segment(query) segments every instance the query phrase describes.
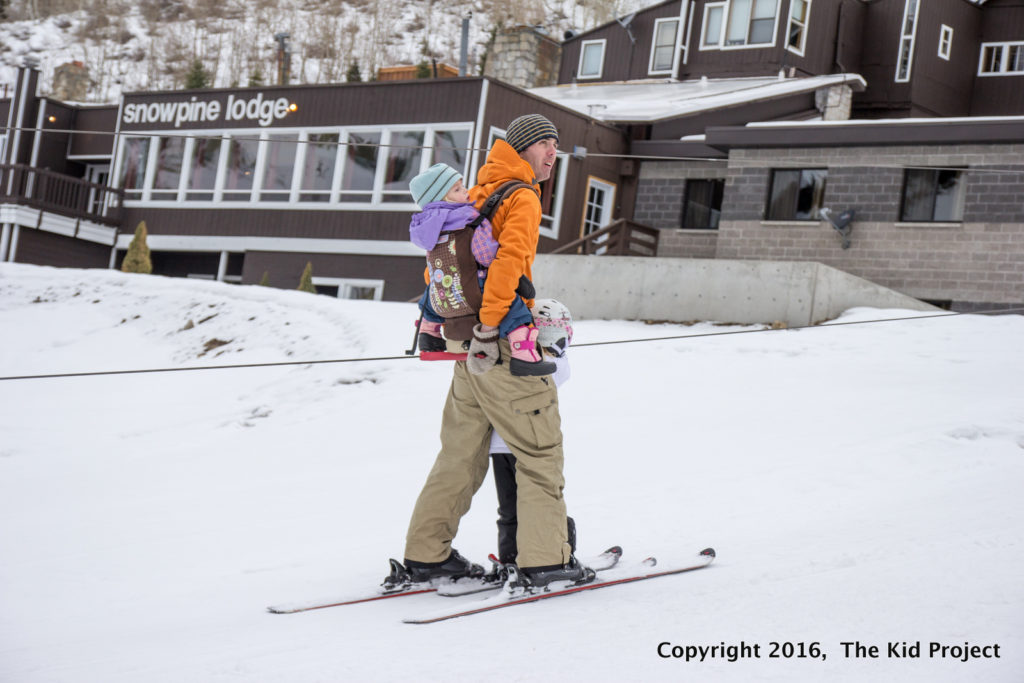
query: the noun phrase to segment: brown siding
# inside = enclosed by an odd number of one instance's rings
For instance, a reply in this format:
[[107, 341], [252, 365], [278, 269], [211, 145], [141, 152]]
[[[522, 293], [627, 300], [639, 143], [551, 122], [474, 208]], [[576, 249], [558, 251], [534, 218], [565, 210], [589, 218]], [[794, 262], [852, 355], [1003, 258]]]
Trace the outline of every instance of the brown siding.
[[138, 207], [125, 207], [123, 228], [128, 233], [142, 220], [146, 220], [149, 233], [156, 235], [229, 236], [334, 239], [408, 240], [409, 212], [354, 211], [332, 210], [276, 210], [265, 205], [258, 208], [244, 209], [177, 209]]
[[79, 156], [103, 158], [111, 156], [114, 146], [114, 137], [112, 133], [116, 128], [118, 106], [87, 108], [75, 110], [74, 127], [76, 132], [72, 135], [68, 154], [72, 156]]
[[[408, 301], [421, 295], [424, 290], [423, 274], [424, 258], [418, 257], [364, 256], [312, 253], [284, 253], [251, 251], [246, 253], [242, 278], [243, 284], [258, 284], [266, 272], [270, 286], [288, 289], [297, 288], [305, 263], [311, 263], [314, 277], [382, 279], [386, 281], [382, 299], [388, 301]], [[409, 343], [412, 337], [411, 325]], [[402, 339], [398, 344], [406, 342]]]
[[[981, 12], [979, 8], [961, 0], [932, 0], [927, 10], [920, 13], [916, 37], [912, 76], [912, 101], [915, 109], [933, 116], [968, 116], [971, 90], [977, 65], [977, 39]], [[953, 39], [951, 45], [951, 57], [948, 61], [938, 56], [940, 31], [942, 24], [953, 28]]]
[[109, 264], [111, 247], [44, 231], [22, 227], [19, 232], [15, 261], [21, 263], [59, 267], [90, 268], [106, 268]]
[[579, 35], [563, 43], [562, 62], [558, 83], [571, 83], [575, 80], [583, 41], [605, 39], [607, 43], [601, 79], [579, 79], [579, 83], [627, 80], [647, 77], [655, 20], [659, 18], [678, 16], [680, 11], [680, 0], [672, 0], [637, 12], [629, 27], [636, 41], [632, 45], [627, 31], [616, 21]]
[[903, 14], [905, 3], [901, 0], [888, 0], [867, 5], [862, 35], [863, 47], [860, 73], [868, 83], [865, 92], [854, 94], [854, 108], [870, 110], [882, 110], [876, 115], [883, 116], [890, 115], [889, 110], [906, 110], [910, 100], [910, 84], [894, 82]]
[[[970, 114], [974, 116], [1019, 115], [1024, 111], [1024, 75], [994, 76], [976, 77], [971, 105]], [[1019, 0], [990, 0], [983, 7], [979, 40], [975, 47], [975, 53], [969, 64], [976, 74], [980, 57], [980, 44], [985, 42], [1024, 41], [1024, 4]]]

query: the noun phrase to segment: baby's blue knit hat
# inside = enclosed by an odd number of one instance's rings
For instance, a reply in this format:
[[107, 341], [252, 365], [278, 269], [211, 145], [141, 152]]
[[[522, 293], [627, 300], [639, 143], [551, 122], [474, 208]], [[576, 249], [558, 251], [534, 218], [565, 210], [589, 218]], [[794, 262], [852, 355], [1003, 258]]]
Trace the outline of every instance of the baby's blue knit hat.
[[454, 184], [462, 178], [462, 174], [453, 168], [443, 163], [437, 163], [432, 166], [422, 173], [414, 177], [410, 182], [410, 191], [415, 201], [421, 208], [430, 203], [442, 200]]

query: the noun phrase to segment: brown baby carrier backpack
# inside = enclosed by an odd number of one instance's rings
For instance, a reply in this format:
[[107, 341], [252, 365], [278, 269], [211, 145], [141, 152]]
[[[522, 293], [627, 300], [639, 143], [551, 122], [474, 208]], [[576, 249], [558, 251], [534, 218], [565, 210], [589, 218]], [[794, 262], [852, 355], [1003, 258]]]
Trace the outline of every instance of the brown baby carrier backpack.
[[477, 262], [472, 250], [472, 241], [475, 230], [486, 219], [490, 219], [506, 196], [517, 189], [532, 186], [520, 181], [509, 181], [499, 187], [487, 197], [480, 209], [478, 216], [461, 228], [440, 233], [436, 245], [426, 253], [427, 268], [429, 276], [428, 293], [431, 306], [438, 315], [444, 318], [444, 338], [455, 341], [471, 340], [479, 311], [482, 305], [482, 291], [479, 285], [478, 272], [482, 267]]

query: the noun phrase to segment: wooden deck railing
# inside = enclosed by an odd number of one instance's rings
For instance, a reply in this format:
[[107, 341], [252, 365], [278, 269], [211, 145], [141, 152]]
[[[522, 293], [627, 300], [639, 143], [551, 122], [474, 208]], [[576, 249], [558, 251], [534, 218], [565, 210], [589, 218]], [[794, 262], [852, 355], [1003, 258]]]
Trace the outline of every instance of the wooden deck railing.
[[0, 165], [0, 203], [13, 203], [53, 212], [69, 217], [86, 219], [112, 226], [119, 225], [124, 194], [122, 190], [61, 174], [45, 169], [19, 164], [9, 165]]
[[641, 256], [655, 256], [657, 252], [659, 233], [657, 229], [635, 223], [627, 219], [618, 219], [607, 226], [576, 240], [561, 246], [549, 253], [558, 254], [570, 253]]

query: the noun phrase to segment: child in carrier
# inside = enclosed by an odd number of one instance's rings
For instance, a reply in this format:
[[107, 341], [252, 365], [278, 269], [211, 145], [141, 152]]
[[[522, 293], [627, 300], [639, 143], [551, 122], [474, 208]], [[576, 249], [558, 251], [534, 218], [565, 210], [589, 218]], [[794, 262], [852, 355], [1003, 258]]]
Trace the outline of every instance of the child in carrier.
[[[517, 504], [516, 459], [511, 450], [497, 432], [492, 430], [490, 449], [498, 501], [498, 558], [502, 564], [514, 562], [517, 555]], [[538, 299], [531, 311], [538, 330], [538, 343], [546, 354], [552, 357], [556, 368], [553, 377], [557, 387], [571, 376], [566, 353], [572, 338], [572, 322], [570, 313], [564, 305], [553, 299]], [[568, 516], [568, 541], [574, 553], [576, 546], [576, 532], [574, 520]]]
[[[500, 245], [493, 237], [491, 223], [479, 213], [469, 198], [469, 193], [459, 172], [446, 164], [437, 163], [410, 181], [410, 192], [422, 211], [413, 215], [410, 225], [410, 238], [413, 243], [428, 251], [428, 276], [430, 281], [419, 302], [422, 315], [418, 345], [424, 351], [446, 351], [447, 346], [440, 329], [446, 320], [437, 307], [447, 307], [452, 303], [465, 304], [460, 295], [461, 288], [452, 280], [458, 275], [446, 272], [440, 261], [432, 262], [429, 253], [450, 238], [451, 234], [464, 228], [480, 218], [472, 234], [471, 248], [476, 264], [476, 275], [481, 293], [485, 285], [487, 269], [495, 259]], [[508, 312], [499, 325], [499, 336], [504, 339], [520, 327], [533, 327], [533, 317], [521, 297], [533, 298], [533, 285], [524, 275]], [[510, 369], [512, 375], [551, 375], [555, 370], [555, 364], [545, 361], [534, 349], [513, 347]]]

